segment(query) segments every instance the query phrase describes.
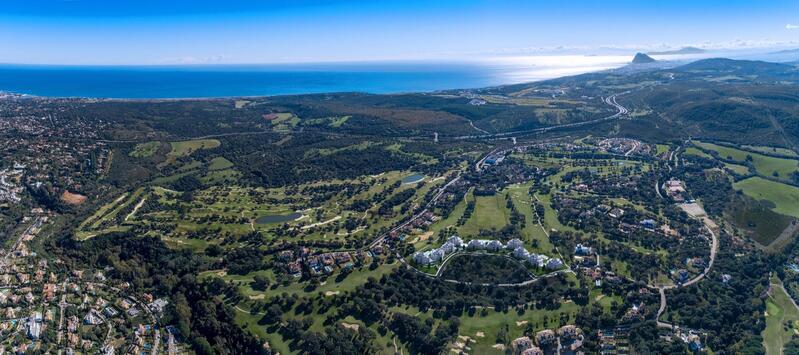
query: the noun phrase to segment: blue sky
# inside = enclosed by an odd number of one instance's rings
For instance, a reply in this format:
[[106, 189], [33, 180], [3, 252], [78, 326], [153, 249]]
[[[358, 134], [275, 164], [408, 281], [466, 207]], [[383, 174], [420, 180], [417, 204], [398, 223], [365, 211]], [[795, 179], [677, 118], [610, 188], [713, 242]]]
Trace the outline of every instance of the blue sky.
[[562, 48], [584, 53], [599, 53], [601, 47], [617, 47], [631, 50], [698, 45], [710, 47], [783, 46], [799, 46], [799, 1], [770, 0], [766, 1], [683, 1], [572, 1], [404, 0], [363, 1], [323, 0], [267, 1], [145, 0], [3, 0], [0, 13], [0, 63], [73, 64], [145, 64], [262, 63], [427, 59], [453, 60], [549, 52]]

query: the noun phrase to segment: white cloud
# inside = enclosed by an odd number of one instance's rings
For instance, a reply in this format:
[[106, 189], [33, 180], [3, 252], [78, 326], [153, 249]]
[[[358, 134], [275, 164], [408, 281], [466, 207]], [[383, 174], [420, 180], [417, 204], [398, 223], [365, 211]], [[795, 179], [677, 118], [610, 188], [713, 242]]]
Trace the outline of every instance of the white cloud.
[[786, 24], [785, 28], [789, 30], [795, 29], [799, 29], [799, 25], [791, 24]]

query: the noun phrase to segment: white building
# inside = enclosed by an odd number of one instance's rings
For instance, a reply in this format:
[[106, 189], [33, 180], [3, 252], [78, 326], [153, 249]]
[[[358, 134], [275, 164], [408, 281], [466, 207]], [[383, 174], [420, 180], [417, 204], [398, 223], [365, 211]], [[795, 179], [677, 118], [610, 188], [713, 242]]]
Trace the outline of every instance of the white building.
[[506, 244], [507, 249], [515, 250], [520, 247], [522, 248], [524, 247], [524, 243], [520, 240], [516, 238], [512, 239]]
[[418, 252], [414, 254], [413, 258], [416, 263], [424, 265], [428, 265], [443, 260], [445, 256], [454, 252], [461, 248], [463, 245], [463, 240], [457, 236], [451, 236], [441, 247], [423, 252]]

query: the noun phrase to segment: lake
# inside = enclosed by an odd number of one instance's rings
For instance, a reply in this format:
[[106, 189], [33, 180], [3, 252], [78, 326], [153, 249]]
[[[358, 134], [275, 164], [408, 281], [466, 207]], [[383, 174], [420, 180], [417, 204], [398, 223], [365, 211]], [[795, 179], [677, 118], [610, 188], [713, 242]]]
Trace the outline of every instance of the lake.
[[406, 177], [401, 180], [402, 185], [403, 184], [410, 184], [415, 183], [421, 181], [425, 178], [425, 176], [420, 174], [415, 174]]
[[258, 218], [256, 221], [257, 224], [264, 224], [281, 223], [293, 221], [301, 217], [303, 215], [296, 212], [291, 214], [281, 215], [266, 215]]
[[459, 62], [398, 62], [256, 65], [123, 66], [0, 65], [0, 91], [52, 97], [133, 98], [186, 98], [260, 96], [338, 92], [390, 93], [425, 92], [450, 89], [476, 88], [533, 81], [618, 67], [629, 61], [631, 56], [575, 56], [549, 56], [511, 57], [487, 61]]

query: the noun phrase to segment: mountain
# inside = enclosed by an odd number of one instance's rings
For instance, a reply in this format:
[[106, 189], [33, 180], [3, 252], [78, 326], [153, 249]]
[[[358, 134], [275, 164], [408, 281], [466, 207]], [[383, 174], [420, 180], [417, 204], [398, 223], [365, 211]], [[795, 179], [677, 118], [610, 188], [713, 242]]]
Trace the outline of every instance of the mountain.
[[799, 48], [796, 48], [792, 49], [788, 49], [772, 52], [768, 54], [795, 54], [799, 53]]
[[656, 61], [656, 60], [646, 54], [640, 52], [636, 54], [631, 63], [634, 64], [641, 64], [652, 63]]
[[660, 51], [648, 52], [647, 55], [670, 55], [691, 54], [699, 54], [707, 52], [703, 49], [695, 47], [688, 47], [684, 47], [680, 49], [676, 50]]
[[708, 77], [716, 77], [725, 76], [729, 78], [737, 77], [738, 81], [764, 82], [795, 82], [799, 81], [799, 69], [795, 66], [786, 64], [751, 60], [736, 60], [724, 58], [711, 58], [692, 62], [675, 69], [690, 74], [694, 79]]

